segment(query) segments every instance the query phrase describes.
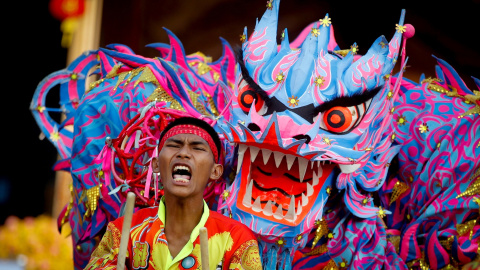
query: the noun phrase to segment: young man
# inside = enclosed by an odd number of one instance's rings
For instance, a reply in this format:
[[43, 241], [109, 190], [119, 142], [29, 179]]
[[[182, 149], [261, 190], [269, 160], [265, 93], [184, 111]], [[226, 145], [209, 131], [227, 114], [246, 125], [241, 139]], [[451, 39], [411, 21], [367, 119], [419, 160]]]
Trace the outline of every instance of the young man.
[[[200, 259], [199, 228], [206, 227], [208, 231], [209, 263], [211, 269], [261, 269], [258, 244], [252, 232], [244, 225], [225, 216], [209, 210], [203, 198], [204, 190], [209, 180], [217, 180], [222, 176], [223, 168], [219, 161], [221, 153], [221, 143], [216, 131], [204, 121], [194, 118], [179, 118], [166, 127], [162, 133], [158, 147], [159, 153], [157, 158], [152, 159], [152, 167], [154, 172], [160, 173], [164, 189], [164, 194], [158, 207], [152, 207], [139, 210], [133, 215], [125, 266], [130, 269], [202, 269]], [[85, 269], [112, 269], [116, 267], [123, 221], [122, 217], [109, 224], [105, 235], [92, 255], [89, 263]]]

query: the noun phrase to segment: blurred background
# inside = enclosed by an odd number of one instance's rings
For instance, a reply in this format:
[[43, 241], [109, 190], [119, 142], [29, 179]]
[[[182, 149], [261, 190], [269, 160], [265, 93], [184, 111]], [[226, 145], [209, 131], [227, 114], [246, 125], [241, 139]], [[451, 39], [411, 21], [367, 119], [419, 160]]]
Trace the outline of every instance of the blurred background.
[[[60, 18], [48, 7], [68, 0], [38, 0], [34, 1], [10, 1], [4, 5], [2, 20], [2, 41], [4, 49], [2, 60], [4, 84], [1, 99], [1, 138], [4, 154], [0, 168], [0, 226], [15, 218], [17, 223], [23, 220], [43, 216], [55, 219], [58, 212], [68, 200], [68, 177], [60, 177], [51, 169], [58, 157], [54, 147], [47, 139], [39, 140], [40, 132], [29, 109], [29, 105], [37, 84], [51, 73], [66, 67], [69, 62], [81, 53], [61, 43], [67, 32], [60, 29], [66, 25], [65, 18]], [[341, 48], [348, 49], [355, 41], [359, 47], [359, 54], [365, 53], [376, 38], [384, 34], [389, 40], [394, 33], [402, 8], [406, 9], [405, 23], [411, 23], [416, 29], [415, 36], [407, 42], [407, 54], [409, 58], [406, 77], [418, 82], [421, 72], [428, 76], [435, 76], [435, 60], [432, 55], [445, 60], [453, 66], [471, 89], [476, 89], [471, 76], [480, 77], [480, 54], [478, 48], [478, 33], [480, 22], [477, 18], [480, 7], [480, 0], [458, 1], [442, 5], [437, 1], [418, 1], [362, 1], [349, 2], [343, 1], [282, 0], [280, 7], [279, 33], [287, 27], [291, 41], [310, 23], [325, 17], [327, 12], [331, 16], [337, 42]], [[255, 20], [263, 15], [267, 0], [165, 0], [161, 1], [147, 0], [83, 0], [88, 5], [97, 7], [97, 22], [89, 29], [96, 29], [91, 38], [85, 46], [95, 49], [113, 43], [126, 44], [137, 53], [149, 57], [156, 57], [156, 51], [145, 46], [151, 43], [160, 42], [169, 43], [163, 26], [177, 34], [188, 54], [200, 51], [216, 60], [221, 54], [220, 36], [226, 39], [233, 47], [240, 44], [239, 36], [247, 25], [249, 35], [253, 32]], [[53, 99], [48, 104], [55, 106], [58, 101]], [[81, 19], [85, 15], [81, 13], [76, 17]]]

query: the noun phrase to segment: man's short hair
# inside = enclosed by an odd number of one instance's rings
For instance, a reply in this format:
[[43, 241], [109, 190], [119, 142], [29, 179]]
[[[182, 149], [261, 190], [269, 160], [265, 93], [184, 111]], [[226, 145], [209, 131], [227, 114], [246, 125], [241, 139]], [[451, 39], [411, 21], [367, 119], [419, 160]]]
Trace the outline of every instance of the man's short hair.
[[[215, 161], [218, 163], [221, 155], [221, 142], [217, 132], [216, 133], [215, 129], [206, 122], [200, 119], [191, 117], [182, 117], [176, 119], [168, 124], [164, 130], [162, 132], [159, 139], [160, 143], [167, 132], [171, 129], [176, 126], [181, 125], [193, 125], [198, 127], [206, 131], [210, 136], [215, 144], [217, 153], [217, 155], [213, 154], [219, 158]], [[212, 152], [216, 150], [211, 148]]]

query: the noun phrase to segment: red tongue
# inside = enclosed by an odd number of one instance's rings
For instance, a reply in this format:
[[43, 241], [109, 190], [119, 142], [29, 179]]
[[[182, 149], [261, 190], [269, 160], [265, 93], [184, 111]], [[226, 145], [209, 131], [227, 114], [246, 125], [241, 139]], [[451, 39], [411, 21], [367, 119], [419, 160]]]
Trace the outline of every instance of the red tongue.
[[174, 179], [178, 178], [182, 178], [185, 179], [190, 180], [190, 176], [188, 175], [174, 174], [173, 173], [173, 177]]

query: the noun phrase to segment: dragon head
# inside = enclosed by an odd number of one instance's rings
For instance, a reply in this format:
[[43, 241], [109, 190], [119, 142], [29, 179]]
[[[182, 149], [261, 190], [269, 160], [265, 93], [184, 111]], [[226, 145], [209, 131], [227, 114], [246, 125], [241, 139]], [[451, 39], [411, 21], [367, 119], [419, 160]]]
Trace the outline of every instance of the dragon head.
[[334, 38], [331, 20], [328, 15], [306, 28], [294, 42], [289, 43], [287, 29], [283, 31], [281, 44], [277, 45], [277, 29], [279, 0], [270, 1], [268, 8], [248, 39], [246, 27], [243, 35], [245, 39], [237, 55], [238, 65], [232, 105], [233, 120], [223, 124], [224, 135], [238, 146], [237, 175], [226, 196], [226, 205], [232, 217], [249, 226], [264, 242], [287, 248], [299, 248], [307, 243], [307, 235], [322, 218], [324, 206], [332, 190], [343, 192], [343, 202], [351, 213], [361, 218], [375, 216], [380, 209], [374, 206], [368, 193], [379, 189], [384, 181], [389, 163], [398, 151], [398, 147], [392, 145], [392, 135], [388, 128], [391, 116], [393, 98], [399, 88], [390, 82], [390, 77], [399, 53], [402, 34], [406, 29], [403, 25], [404, 11], [396, 28], [396, 32], [389, 42], [384, 36], [378, 37], [365, 55], [358, 56], [356, 43], [348, 50], [340, 50]]

